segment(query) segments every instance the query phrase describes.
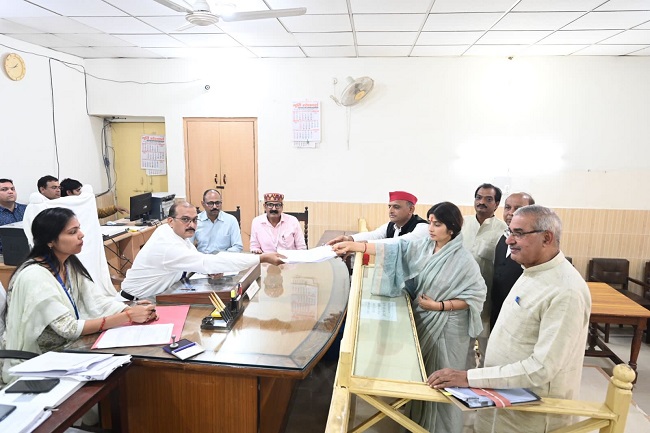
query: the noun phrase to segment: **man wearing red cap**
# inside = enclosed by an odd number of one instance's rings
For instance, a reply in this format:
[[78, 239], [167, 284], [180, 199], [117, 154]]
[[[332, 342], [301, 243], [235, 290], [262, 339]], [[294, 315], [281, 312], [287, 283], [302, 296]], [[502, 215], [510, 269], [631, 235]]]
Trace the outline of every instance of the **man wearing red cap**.
[[391, 243], [396, 242], [400, 239], [404, 239], [411, 240], [423, 238], [428, 236], [428, 222], [415, 214], [415, 205], [418, 199], [414, 195], [404, 191], [394, 191], [389, 193], [389, 201], [388, 205], [390, 221], [373, 231], [358, 233], [351, 236], [342, 235], [335, 238], [328, 242], [328, 245], [333, 245], [339, 242], [348, 241], [363, 241], [387, 243]]
[[257, 216], [252, 220], [250, 243], [251, 252], [259, 254], [278, 251], [278, 249], [291, 250], [307, 249], [305, 244], [303, 231], [298, 220], [293, 216], [282, 213], [284, 195], [277, 193], [268, 193], [264, 195], [264, 204], [265, 214]]

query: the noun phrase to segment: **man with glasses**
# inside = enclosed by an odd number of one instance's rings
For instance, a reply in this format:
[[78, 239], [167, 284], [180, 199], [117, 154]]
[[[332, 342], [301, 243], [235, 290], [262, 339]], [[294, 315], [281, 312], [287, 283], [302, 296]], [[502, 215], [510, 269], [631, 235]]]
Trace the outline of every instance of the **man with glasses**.
[[[17, 222], [22, 221], [24, 217], [25, 210], [27, 206], [23, 204], [17, 203], [17, 194], [12, 179], [1, 178], [0, 181], [0, 226]], [[2, 244], [0, 240], [0, 254], [2, 254]]]
[[221, 252], [215, 255], [200, 253], [189, 239], [194, 236], [198, 220], [196, 208], [188, 202], [172, 204], [166, 224], [159, 226], [137, 255], [131, 268], [127, 271], [125, 279], [122, 283], [121, 297], [128, 300], [134, 300], [152, 297], [164, 291], [180, 280], [185, 271], [211, 275], [232, 271], [240, 271], [261, 263], [282, 264], [284, 256], [274, 253], [258, 255], [228, 252]]
[[[512, 259], [510, 249], [506, 243], [507, 236], [504, 234], [499, 240], [495, 249], [495, 253], [493, 279], [491, 298], [490, 329], [494, 328], [498, 316], [504, 301], [514, 284], [523, 272], [522, 266]], [[512, 193], [505, 201], [503, 213], [504, 221], [508, 226], [511, 222], [515, 211], [522, 207], [535, 204], [534, 199], [527, 193]]]
[[251, 225], [251, 233], [250, 244], [251, 252], [258, 254], [277, 251], [278, 249], [293, 250], [307, 249], [304, 239], [304, 234], [299, 222], [294, 216], [288, 215], [282, 212], [284, 195], [277, 193], [268, 193], [264, 195], [264, 205], [265, 213], [254, 218]]
[[222, 251], [239, 252], [243, 251], [243, 245], [240, 228], [236, 218], [226, 212], [221, 211], [222, 203], [222, 198], [220, 193], [214, 189], [209, 189], [204, 192], [201, 204], [204, 209], [198, 216], [198, 224], [193, 240], [198, 250], [203, 253], [212, 254]]
[[[505, 301], [488, 344], [484, 367], [467, 371], [444, 369], [432, 373], [426, 382], [435, 389], [447, 387], [505, 388], [526, 387], [541, 397], [574, 399], [579, 392], [591, 305], [590, 293], [586, 282], [560, 251], [561, 221], [553, 210], [537, 205], [530, 205], [517, 210], [511, 220], [506, 241], [511, 250], [511, 257], [524, 268], [523, 273], [513, 286]], [[478, 411], [473, 431], [478, 433], [494, 431], [502, 433], [553, 431], [571, 422], [570, 417], [501, 410], [497, 411]]]
[[37, 182], [38, 192], [45, 197], [50, 200], [56, 199], [61, 197], [61, 188], [59, 184], [59, 180], [55, 177], [50, 175], [42, 176]]

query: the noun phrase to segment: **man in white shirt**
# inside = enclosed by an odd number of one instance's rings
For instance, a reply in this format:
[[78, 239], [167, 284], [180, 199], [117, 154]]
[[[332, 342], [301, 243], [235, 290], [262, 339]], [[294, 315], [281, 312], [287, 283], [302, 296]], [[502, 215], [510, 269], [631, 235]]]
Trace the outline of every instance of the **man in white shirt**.
[[284, 256], [277, 253], [270, 253], [258, 255], [227, 252], [221, 252], [215, 255], [199, 253], [189, 239], [194, 235], [198, 219], [195, 207], [188, 202], [174, 204], [170, 209], [167, 223], [159, 226], [135, 258], [132, 268], [127, 271], [120, 295], [124, 298], [130, 300], [152, 297], [164, 291], [181, 278], [184, 272], [193, 272], [212, 275], [230, 271], [237, 271], [246, 269], [260, 263], [268, 263], [276, 265], [282, 264]]
[[365, 241], [379, 243], [393, 243], [402, 239], [411, 240], [423, 238], [429, 236], [428, 227], [428, 222], [415, 214], [415, 205], [417, 202], [417, 197], [405, 191], [394, 191], [389, 193], [389, 201], [388, 205], [389, 215], [389, 222], [372, 231], [358, 233], [350, 236], [342, 235], [331, 240], [326, 244], [331, 245], [345, 241]]
[[240, 228], [236, 218], [228, 213], [221, 210], [222, 202], [221, 194], [216, 189], [210, 189], [204, 192], [201, 204], [205, 210], [198, 215], [198, 225], [193, 239], [198, 250], [203, 253], [213, 254], [220, 251], [241, 252], [243, 249], [243, 245]]
[[[426, 382], [435, 389], [447, 387], [512, 388], [521, 387], [529, 388], [539, 396], [566, 399], [573, 399], [579, 391], [591, 306], [591, 298], [587, 284], [578, 272], [566, 259], [560, 250], [561, 222], [555, 212], [541, 205], [524, 206], [516, 211], [511, 221], [506, 242], [511, 249], [512, 258], [524, 267], [524, 271], [507, 296], [488, 343], [484, 367], [466, 371], [443, 369], [432, 373]], [[500, 410], [496, 411], [478, 411], [474, 431], [479, 433], [492, 431], [502, 433], [552, 431], [571, 422], [570, 418], [562, 416]]]

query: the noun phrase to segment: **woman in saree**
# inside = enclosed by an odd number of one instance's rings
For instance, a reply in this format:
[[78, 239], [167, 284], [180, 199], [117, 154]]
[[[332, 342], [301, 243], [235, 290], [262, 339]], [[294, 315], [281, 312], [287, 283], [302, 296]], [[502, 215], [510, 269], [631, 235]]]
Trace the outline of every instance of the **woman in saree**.
[[[469, 251], [463, 248], [461, 231], [463, 220], [460, 210], [451, 202], [442, 202], [431, 207], [427, 213], [430, 237], [411, 241], [402, 240], [393, 244], [345, 242], [334, 245], [333, 249], [339, 254], [350, 252], [363, 252], [375, 255], [375, 269], [372, 294], [396, 297], [406, 290], [410, 296], [420, 345], [427, 374], [449, 365], [465, 370], [470, 339], [479, 335], [482, 329], [480, 316], [487, 289], [476, 262]], [[453, 405], [419, 401], [413, 401], [410, 406], [410, 417], [424, 428], [431, 432], [446, 433], [461, 432], [463, 427], [462, 412]]]
[[[44, 210], [35, 217], [32, 224], [34, 245], [27, 258], [13, 274], [8, 287], [6, 315], [6, 331], [0, 345], [10, 350], [20, 350], [41, 353], [57, 349], [78, 337], [131, 323], [144, 323], [157, 318], [154, 304], [146, 303], [129, 307], [96, 290], [91, 278], [86, 269], [76, 256], [81, 251], [84, 236], [74, 213], [68, 209], [58, 207]], [[2, 375], [6, 383], [13, 379], [8, 373], [8, 369], [19, 361], [5, 360]]]

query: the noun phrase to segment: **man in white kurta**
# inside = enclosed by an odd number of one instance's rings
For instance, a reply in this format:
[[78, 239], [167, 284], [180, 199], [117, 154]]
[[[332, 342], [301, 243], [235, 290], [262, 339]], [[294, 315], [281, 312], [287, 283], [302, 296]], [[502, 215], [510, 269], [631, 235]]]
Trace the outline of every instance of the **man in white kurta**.
[[282, 256], [276, 253], [271, 253], [259, 255], [225, 252], [221, 252], [215, 255], [200, 253], [189, 240], [194, 234], [197, 222], [196, 208], [188, 203], [176, 203], [170, 209], [167, 223], [158, 227], [149, 240], [135, 258], [132, 268], [127, 271], [125, 280], [121, 283], [122, 291], [120, 295], [125, 299], [130, 300], [152, 297], [164, 291], [181, 278], [184, 272], [193, 272], [205, 274], [218, 274], [223, 272], [244, 270], [260, 263], [282, 264]]
[[[497, 388], [526, 387], [542, 397], [569, 399], [578, 396], [591, 307], [591, 300], [588, 287], [580, 275], [559, 250], [561, 224], [556, 214], [549, 209], [537, 205], [521, 208], [515, 214], [510, 225], [511, 234], [507, 239], [513, 259], [524, 266], [524, 272], [513, 287], [505, 301], [488, 344], [484, 368], [461, 371], [446, 369], [434, 372], [427, 381], [434, 388], [454, 386]], [[572, 418], [568, 417], [501, 410], [477, 412], [475, 432], [544, 432], [553, 430], [569, 423]]]

